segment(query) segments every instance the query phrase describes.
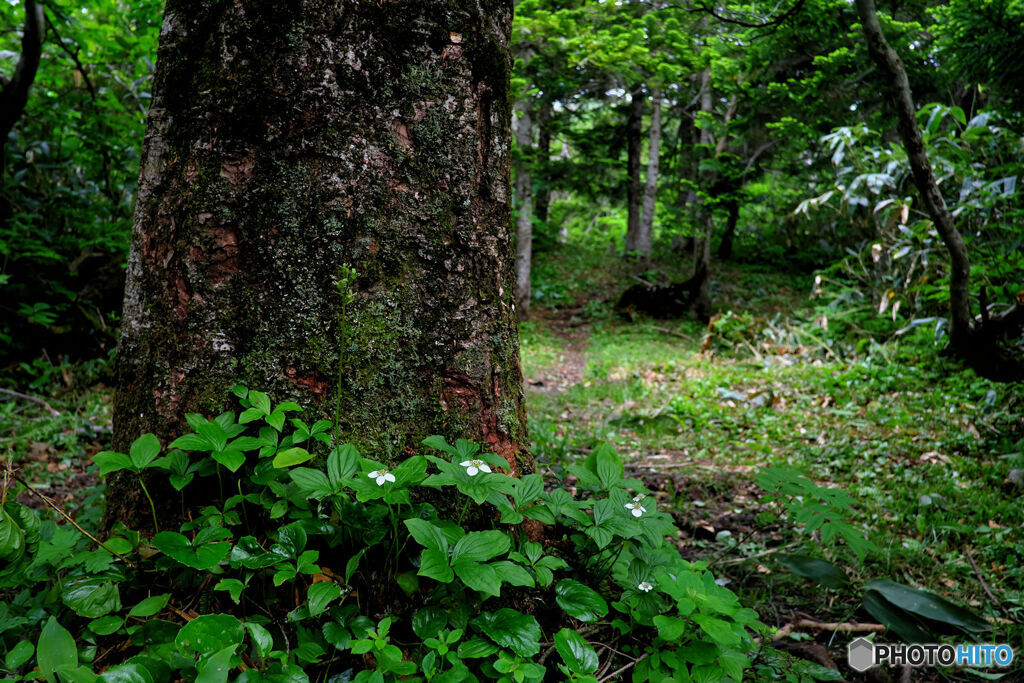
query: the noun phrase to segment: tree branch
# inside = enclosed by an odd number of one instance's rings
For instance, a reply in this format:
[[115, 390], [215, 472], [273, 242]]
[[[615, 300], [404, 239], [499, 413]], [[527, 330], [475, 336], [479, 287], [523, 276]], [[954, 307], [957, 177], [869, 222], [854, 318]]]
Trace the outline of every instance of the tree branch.
[[22, 51], [13, 75], [0, 92], [0, 148], [5, 145], [8, 134], [22, 114], [27, 103], [29, 90], [34, 80], [40, 61], [44, 35], [44, 24], [45, 16], [42, 6], [36, 4], [36, 0], [25, 0], [25, 24], [22, 39]]
[[695, 7], [688, 10], [691, 12], [703, 12], [709, 14], [720, 21], [726, 23], [748, 28], [766, 28], [780, 25], [788, 19], [798, 13], [806, 0], [797, 0], [790, 9], [772, 19], [759, 22], [751, 22], [726, 16], [719, 13], [712, 7], [703, 1], [697, 2]]

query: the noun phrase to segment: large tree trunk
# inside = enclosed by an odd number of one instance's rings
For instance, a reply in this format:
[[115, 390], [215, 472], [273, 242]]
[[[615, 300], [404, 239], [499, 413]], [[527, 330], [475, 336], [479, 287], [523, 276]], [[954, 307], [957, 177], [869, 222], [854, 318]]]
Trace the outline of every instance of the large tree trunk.
[[516, 271], [516, 306], [519, 319], [524, 320], [529, 318], [531, 292], [530, 283], [532, 252], [532, 212], [533, 208], [531, 166], [529, 156], [532, 149], [532, 121], [529, 101], [519, 101], [515, 108], [519, 115], [516, 124], [516, 141], [519, 153], [519, 161], [516, 165], [515, 193], [517, 206], [515, 267]]
[[652, 253], [652, 242], [653, 228], [659, 173], [659, 156], [662, 130], [661, 126], [662, 94], [660, 89], [653, 89], [651, 96], [651, 122], [649, 136], [649, 153], [646, 180], [644, 189], [641, 218], [635, 245], [637, 251], [645, 261], [649, 261]]
[[[509, 206], [509, 40], [512, 0], [406, 0], [400, 12], [377, 3], [302, 2], [303, 8], [269, 0], [205, 4], [168, 0], [162, 29], [129, 256], [114, 416], [114, 446], [122, 451], [144, 431], [167, 441], [185, 430], [184, 413], [214, 414], [232, 404], [226, 392], [235, 381], [302, 404], [318, 417], [334, 418], [336, 399], [340, 405], [340, 437], [378, 458], [394, 462], [432, 433], [475, 440], [506, 458], [513, 473], [529, 469], [515, 314]], [[130, 485], [113, 481], [108, 498], [108, 520], [129, 517], [138, 506]], [[337, 286], [346, 263], [357, 271], [345, 319]]]
[[972, 353], [973, 320], [970, 312], [969, 289], [970, 264], [966, 247], [955, 225], [938, 188], [916, 119], [916, 112], [907, 76], [901, 60], [893, 49], [887, 43], [879, 23], [873, 0], [855, 0], [862, 21], [869, 52], [885, 78], [889, 96], [897, 114], [899, 134], [906, 150], [915, 184], [926, 210], [939, 233], [950, 255], [951, 342], [957, 353], [965, 357]]
[[644, 98], [642, 86], [637, 86], [631, 93], [631, 100], [626, 130], [627, 146], [627, 228], [624, 247], [627, 253], [636, 251], [641, 214], [642, 188], [640, 177], [642, 146], [642, 123], [644, 107]]
[[727, 213], [727, 221], [725, 230], [717, 252], [718, 259], [723, 261], [731, 259], [733, 251], [733, 246], [740, 209], [739, 200], [734, 197], [729, 199], [726, 205]]

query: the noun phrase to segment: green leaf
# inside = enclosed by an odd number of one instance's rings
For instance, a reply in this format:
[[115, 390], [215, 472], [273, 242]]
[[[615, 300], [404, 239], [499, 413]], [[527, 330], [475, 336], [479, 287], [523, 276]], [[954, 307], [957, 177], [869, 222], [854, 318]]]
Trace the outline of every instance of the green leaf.
[[174, 440], [169, 446], [169, 448], [186, 450], [191, 451], [209, 451], [214, 450], [214, 444], [204, 437], [198, 434], [186, 434]]
[[479, 658], [489, 657], [499, 650], [497, 646], [480, 637], [474, 637], [460, 643], [457, 654], [460, 659]]
[[149, 597], [144, 599], [138, 603], [129, 611], [128, 616], [135, 617], [147, 617], [155, 615], [162, 611], [169, 601], [171, 594], [166, 593]]
[[664, 615], [657, 615], [653, 617], [653, 622], [657, 629], [659, 637], [670, 643], [678, 641], [690, 626], [690, 622], [676, 617]]
[[868, 590], [863, 594], [862, 603], [866, 611], [907, 643], [930, 643], [933, 639], [929, 631], [918, 618], [894, 605], [887, 600], [878, 591]]
[[13, 671], [29, 661], [35, 652], [35, 648], [33, 644], [26, 640], [22, 640], [13, 646], [5, 655], [5, 668], [9, 671]]
[[421, 640], [436, 637], [447, 624], [447, 614], [443, 609], [433, 606], [429, 606], [420, 609], [413, 615], [412, 622], [412, 627], [414, 632]]
[[197, 654], [201, 656], [209, 655], [227, 648], [233, 648], [242, 643], [244, 636], [243, 623], [233, 616], [224, 614], [208, 614], [199, 616], [188, 623], [178, 632], [175, 642], [177, 650], [185, 657], [193, 657]]
[[104, 636], [114, 633], [124, 624], [124, 618], [114, 615], [109, 615], [92, 620], [89, 624], [89, 630], [97, 635]]
[[248, 397], [251, 404], [254, 408], [260, 411], [264, 414], [270, 414], [271, 410], [271, 405], [269, 397], [265, 393], [258, 391], [250, 391]]
[[140, 471], [144, 469], [159, 455], [161, 448], [159, 441], [155, 435], [147, 433], [135, 440], [130, 447], [130, 459], [136, 471]]
[[578, 674], [590, 674], [596, 672], [599, 662], [597, 654], [591, 645], [584, 640], [578, 633], [567, 628], [562, 628], [553, 638], [556, 649], [571, 672]]
[[447, 552], [441, 552], [433, 549], [427, 548], [422, 553], [420, 568], [418, 574], [425, 577], [432, 578], [443, 583], [450, 583], [454, 578], [454, 574], [453, 570], [448, 563], [448, 556]]
[[731, 623], [718, 618], [703, 614], [693, 614], [690, 618], [700, 626], [703, 631], [723, 649], [727, 649], [735, 646], [739, 644], [741, 640], [736, 631], [737, 626]]
[[541, 630], [537, 621], [533, 616], [527, 615], [510, 608], [504, 608], [494, 612], [484, 612], [471, 622], [476, 629], [499, 645], [506, 647], [522, 657], [533, 657], [539, 653], [540, 649]]
[[825, 587], [838, 589], [846, 586], [848, 582], [845, 574], [833, 564], [824, 560], [803, 555], [780, 555], [779, 560], [783, 565], [798, 575], [812, 580]]
[[273, 467], [278, 468], [284, 468], [303, 463], [313, 458], [313, 454], [300, 447], [295, 447], [279, 451], [272, 461]]
[[447, 453], [451, 455], [458, 455], [458, 451], [447, 443], [447, 442], [442, 436], [434, 435], [423, 440], [423, 444], [430, 447]]
[[510, 561], [491, 562], [489, 566], [493, 568], [501, 581], [518, 586], [534, 587], [534, 582], [533, 578], [527, 570], [521, 566]]
[[931, 593], [896, 583], [886, 579], [869, 581], [864, 587], [868, 590], [873, 590], [878, 592], [894, 605], [906, 611], [928, 619], [945, 623], [972, 633], [978, 633], [990, 630], [991, 626], [985, 620], [971, 612], [947, 600]]
[[228, 449], [224, 450], [217, 450], [212, 453], [212, 458], [233, 473], [237, 471], [245, 462], [246, 458], [244, 452], [234, 449]]
[[309, 610], [310, 616], [314, 617], [318, 616], [324, 612], [329, 604], [341, 596], [343, 591], [340, 586], [332, 582], [322, 581], [311, 585], [308, 591], [306, 604]]
[[96, 578], [88, 578], [80, 581], [68, 583], [62, 593], [62, 601], [78, 615], [88, 618], [98, 618], [121, 608], [120, 596], [116, 584]]
[[621, 459], [612, 446], [606, 443], [602, 443], [597, 447], [592, 455], [596, 462], [596, 472], [605, 488], [611, 488], [624, 477], [624, 465]]
[[343, 481], [355, 475], [359, 470], [360, 457], [357, 449], [351, 444], [343, 444], [330, 452], [327, 462], [327, 473], [332, 487], [339, 488]]
[[513, 495], [517, 508], [520, 508], [541, 498], [544, 492], [543, 477], [539, 474], [530, 474], [523, 477], [517, 482]]
[[134, 471], [134, 467], [130, 458], [124, 454], [108, 451], [104, 451], [93, 456], [93, 462], [100, 466], [100, 476], [105, 476], [111, 473], [126, 469]]
[[138, 663], [123, 663], [109, 668], [97, 679], [105, 683], [153, 683], [154, 680], [152, 675], [145, 667]]
[[261, 625], [247, 621], [244, 626], [256, 648], [257, 653], [261, 658], [266, 656], [272, 651], [273, 643], [273, 638], [269, 631]]
[[494, 569], [489, 565], [466, 561], [452, 563], [452, 569], [465, 585], [472, 589], [496, 596], [500, 595], [500, 581]]
[[227, 444], [228, 436], [223, 426], [216, 421], [216, 419], [197, 425], [196, 431], [208, 441], [214, 451], [220, 451], [225, 449]]
[[483, 562], [508, 551], [510, 544], [509, 536], [504, 532], [496, 530], [491, 531], [471, 532], [458, 541], [452, 551], [451, 562], [453, 566], [460, 562]]
[[239, 605], [241, 595], [246, 586], [241, 580], [230, 578], [223, 578], [214, 586], [214, 590], [223, 591], [227, 591], [233, 602]]
[[426, 548], [436, 551], [443, 554], [447, 557], [449, 544], [440, 529], [433, 524], [425, 520], [419, 519], [406, 519], [404, 522], [414, 540], [418, 543]]
[[204, 660], [200, 660], [197, 670], [197, 674], [194, 683], [226, 683], [229, 673], [232, 668], [231, 662], [237, 646], [231, 645], [223, 648]]
[[55, 672], [61, 669], [72, 669], [78, 666], [78, 655], [74, 638], [69, 631], [59, 624], [56, 618], [51, 616], [42, 629], [36, 647], [37, 665], [49, 683], [55, 683]]
[[608, 613], [608, 606], [606, 602], [596, 591], [574, 579], [562, 579], [555, 587], [556, 602], [566, 613], [575, 618], [585, 622], [597, 621]]
[[320, 471], [309, 468], [295, 468], [289, 472], [289, 475], [299, 488], [300, 491], [304, 496], [318, 500], [331, 494], [332, 492], [332, 486], [327, 475]]

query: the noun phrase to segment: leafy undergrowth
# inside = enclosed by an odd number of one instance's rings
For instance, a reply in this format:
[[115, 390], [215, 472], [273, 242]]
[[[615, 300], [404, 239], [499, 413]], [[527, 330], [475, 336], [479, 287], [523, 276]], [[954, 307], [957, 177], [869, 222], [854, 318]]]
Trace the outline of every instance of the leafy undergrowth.
[[[878, 612], [865, 611], [864, 594], [884, 579], [930, 591], [983, 616], [991, 627], [979, 642], [1008, 642], [1020, 652], [1024, 639], [1024, 508], [1018, 470], [1024, 459], [1024, 393], [1020, 385], [991, 383], [943, 357], [930, 330], [913, 331], [893, 341], [848, 337], [850, 325], [830, 329], [826, 317], [843, 315], [808, 300], [811, 280], [730, 267], [717, 277], [718, 315], [707, 329], [695, 322], [642, 319], [630, 324], [615, 317], [609, 304], [589, 318], [578, 313], [580, 302], [539, 309], [524, 334], [523, 356], [535, 453], [551, 474], [558, 477], [602, 440], [616, 443], [627, 457], [629, 472], [643, 480], [672, 511], [683, 533], [677, 544], [685, 558], [705, 560], [769, 624], [789, 632], [777, 645], [857, 678], [846, 665], [846, 644], [859, 635], [808, 628], [809, 622], [878, 623]], [[757, 474], [767, 467], [794, 469], [825, 490], [847, 491], [854, 501], [840, 516], [875, 545], [861, 560], [841, 536], [830, 538], [782, 500], [767, 503]], [[792, 556], [825, 559], [841, 571], [833, 588], [824, 588], [826, 565], [797, 567]], [[579, 370], [573, 383], [564, 378], [567, 357]], [[974, 673], [941, 669], [943, 677], [973, 679]], [[941, 674], [934, 669], [915, 672], [916, 681]], [[878, 636], [881, 643], [900, 639], [891, 631]]]

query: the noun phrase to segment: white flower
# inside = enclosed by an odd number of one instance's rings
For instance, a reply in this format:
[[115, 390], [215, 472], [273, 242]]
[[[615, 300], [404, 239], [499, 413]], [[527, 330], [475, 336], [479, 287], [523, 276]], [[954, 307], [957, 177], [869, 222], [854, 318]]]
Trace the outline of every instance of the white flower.
[[650, 592], [653, 588], [652, 584], [647, 581], [643, 581], [636, 587], [640, 590], [644, 592]]
[[626, 508], [631, 510], [631, 514], [635, 517], [639, 518], [646, 510], [642, 505], [640, 501], [633, 500], [635, 501], [630, 503], [624, 504]]
[[381, 469], [367, 474], [368, 478], [375, 479], [378, 486], [382, 486], [386, 482], [396, 482], [396, 477], [385, 469]]
[[467, 460], [460, 463], [460, 465], [467, 468], [467, 474], [470, 476], [475, 476], [478, 472], [482, 471], [486, 473], [492, 472], [490, 468], [484, 461], [477, 459]]
[[631, 500], [635, 503], [639, 502], [645, 498], [646, 498], [646, 494], [639, 494]]

